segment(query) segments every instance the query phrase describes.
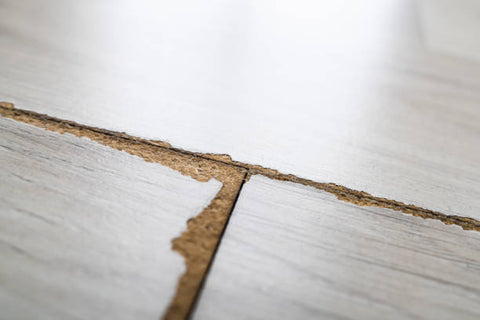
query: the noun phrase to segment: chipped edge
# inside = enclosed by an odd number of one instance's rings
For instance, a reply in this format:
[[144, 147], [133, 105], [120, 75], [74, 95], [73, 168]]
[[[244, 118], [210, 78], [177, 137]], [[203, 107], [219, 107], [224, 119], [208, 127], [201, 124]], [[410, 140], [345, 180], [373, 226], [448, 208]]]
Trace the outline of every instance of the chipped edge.
[[322, 183], [307, 179], [301, 178], [291, 174], [285, 174], [273, 169], [265, 168], [259, 165], [253, 165], [235, 161], [227, 154], [198, 153], [176, 148], [165, 142], [152, 140], [140, 139], [124, 133], [120, 133], [97, 128], [84, 126], [71, 121], [67, 121], [30, 111], [15, 109], [13, 104], [10, 103], [0, 102], [0, 115], [2, 110], [13, 110], [30, 117], [64, 123], [72, 126], [76, 126], [89, 129], [95, 132], [101, 132], [106, 134], [120, 137], [134, 141], [141, 141], [145, 143], [156, 145], [183, 154], [213, 161], [245, 169], [251, 174], [260, 174], [276, 180], [288, 181], [314, 187], [321, 190], [334, 194], [339, 200], [349, 202], [361, 206], [373, 206], [390, 209], [426, 219], [434, 219], [439, 220], [448, 225], [453, 224], [460, 226], [465, 230], [471, 230], [480, 231], [480, 221], [473, 218], [464, 217], [455, 215], [448, 215], [443, 213], [394, 200], [374, 196], [364, 191], [359, 191], [346, 187], [332, 183]]
[[351, 203], [360, 206], [371, 206], [389, 209], [401, 212], [426, 219], [433, 219], [442, 221], [445, 225], [457, 225], [461, 227], [465, 230], [469, 230], [480, 231], [480, 222], [473, 218], [464, 217], [453, 215], [448, 215], [435, 211], [411, 205], [398, 201], [374, 196], [366, 192], [354, 190], [349, 188], [332, 183], [321, 183], [287, 174], [282, 174], [275, 171], [271, 173], [263, 170], [257, 171], [259, 169], [250, 169], [251, 174], [260, 174], [276, 180], [292, 182], [308, 186], [334, 194], [339, 200]]
[[244, 168], [179, 152], [173, 150], [165, 143], [134, 138], [124, 134], [92, 128], [27, 111], [15, 109], [13, 104], [0, 102], [0, 115], [9, 118], [51, 131], [72, 134], [79, 137], [86, 137], [103, 145], [140, 157], [148, 162], [155, 162], [175, 170], [198, 181], [207, 182], [213, 177], [222, 183], [222, 187], [207, 207], [200, 213], [187, 221], [185, 231], [178, 237], [172, 240], [172, 249], [184, 257], [186, 266], [185, 271], [178, 280], [175, 294], [162, 318], [167, 319], [183, 319], [187, 318], [191, 310], [220, 239], [231, 211], [247, 172]]

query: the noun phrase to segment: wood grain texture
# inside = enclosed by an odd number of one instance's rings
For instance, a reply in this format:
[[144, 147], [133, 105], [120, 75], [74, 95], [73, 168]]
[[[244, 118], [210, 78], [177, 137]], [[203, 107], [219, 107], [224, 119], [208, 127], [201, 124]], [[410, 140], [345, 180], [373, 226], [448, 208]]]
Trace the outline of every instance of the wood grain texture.
[[457, 226], [446, 226], [437, 221], [408, 216], [385, 209], [357, 206], [339, 201], [331, 194], [297, 184], [272, 180], [262, 176], [254, 176], [244, 186], [214, 261], [193, 318], [198, 319], [479, 319], [480, 312], [480, 233], [471, 231], [464, 231]]
[[[444, 11], [431, 9], [437, 1], [423, 7], [407, 0], [332, 1], [328, 2], [308, 1], [284, 2], [234, 0], [209, 2], [184, 0], [174, 2], [93, 0], [78, 1], [70, 0], [22, 1], [0, 0], [0, 100], [13, 102], [19, 107], [86, 124], [168, 142], [187, 150], [228, 154], [235, 160], [264, 166], [320, 182], [331, 182], [378, 196], [445, 213], [480, 219], [480, 149], [477, 144], [480, 139], [480, 64], [429, 44], [441, 42], [443, 47], [451, 45], [450, 20], [439, 17], [448, 26], [440, 28], [429, 22]], [[476, 33], [480, 26], [474, 18], [465, 24], [456, 24], [454, 35]], [[455, 1], [456, 11], [473, 11], [471, 2]]]
[[476, 0], [418, 0], [420, 24], [421, 23], [424, 38], [427, 46], [430, 50], [478, 62], [480, 62], [480, 35], [473, 30], [478, 30], [480, 22], [480, 3]]
[[165, 310], [175, 294], [178, 279], [185, 269], [183, 258], [171, 249], [171, 240], [185, 231], [187, 220], [199, 214], [206, 207], [221, 188], [221, 183], [215, 180], [203, 183], [158, 164], [146, 162], [138, 157], [96, 143], [86, 138], [79, 138], [69, 134], [59, 134], [0, 117], [0, 244], [0, 319], [94, 319], [158, 319]]

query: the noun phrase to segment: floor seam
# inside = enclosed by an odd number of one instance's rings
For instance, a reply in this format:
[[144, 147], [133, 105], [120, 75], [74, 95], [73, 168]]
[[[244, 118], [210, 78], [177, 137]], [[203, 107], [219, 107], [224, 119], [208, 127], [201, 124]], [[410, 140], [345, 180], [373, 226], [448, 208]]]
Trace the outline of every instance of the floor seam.
[[393, 200], [374, 196], [364, 191], [359, 191], [346, 187], [332, 183], [323, 183], [303, 178], [298, 177], [292, 174], [285, 174], [273, 169], [265, 168], [259, 165], [254, 165], [232, 160], [230, 156], [225, 154], [199, 153], [172, 147], [169, 143], [161, 141], [138, 138], [127, 134], [84, 125], [71, 121], [57, 118], [31, 111], [14, 108], [13, 104], [4, 102], [0, 102], [0, 115], [22, 121], [28, 123], [28, 118], [34, 119], [45, 122], [55, 122], [63, 125], [76, 127], [96, 133], [109, 135], [114, 137], [145, 144], [183, 154], [184, 156], [195, 157], [225, 165], [248, 170], [252, 175], [257, 174], [263, 175], [276, 180], [293, 182], [312, 187], [334, 194], [339, 200], [348, 202], [363, 206], [373, 206], [390, 209], [423, 218], [439, 220], [446, 224], [454, 224], [459, 226], [466, 230], [471, 230], [480, 231], [480, 221], [472, 218], [453, 215], [448, 215], [440, 212]]
[[235, 199], [232, 205], [232, 207], [229, 213], [223, 229], [218, 239], [217, 245], [211, 257], [210, 261], [203, 278], [200, 284], [197, 292], [186, 319], [191, 319], [195, 310], [197, 306], [206, 282], [214, 261], [217, 254], [223, 238], [226, 231], [236, 205], [243, 187], [250, 173], [247, 171], [244, 176]]

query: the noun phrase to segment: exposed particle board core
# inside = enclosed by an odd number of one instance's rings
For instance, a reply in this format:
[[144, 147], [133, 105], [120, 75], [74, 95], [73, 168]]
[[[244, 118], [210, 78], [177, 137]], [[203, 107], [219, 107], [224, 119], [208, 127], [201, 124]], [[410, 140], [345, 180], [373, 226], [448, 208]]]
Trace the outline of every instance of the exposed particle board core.
[[172, 248], [185, 258], [186, 270], [178, 281], [177, 290], [174, 298], [163, 316], [164, 319], [183, 319], [187, 317], [222, 233], [234, 202], [246, 173], [245, 169], [190, 155], [183, 154], [166, 148], [161, 144], [149, 142], [139, 139], [128, 139], [121, 135], [97, 131], [71, 123], [55, 120], [48, 117], [39, 117], [14, 109], [11, 104], [1, 103], [0, 108], [0, 115], [40, 127], [52, 131], [63, 133], [68, 133], [81, 137], [86, 137], [103, 145], [138, 156], [149, 162], [154, 162], [168, 167], [202, 182], [206, 182], [213, 178], [221, 182], [223, 186], [207, 208], [198, 215], [187, 222], [186, 229], [178, 238], [172, 240]]
[[303, 178], [290, 174], [286, 174], [270, 168], [265, 168], [259, 165], [248, 164], [233, 160], [229, 155], [225, 154], [198, 153], [171, 147], [168, 143], [161, 141], [154, 141], [136, 138], [123, 133], [116, 132], [80, 125], [73, 122], [54, 118], [34, 112], [19, 109], [15, 109], [13, 103], [0, 102], [0, 114], [6, 117], [12, 117], [18, 120], [34, 124], [38, 123], [43, 126], [45, 122], [62, 123], [68, 127], [77, 127], [81, 129], [127, 139], [131, 141], [138, 141], [149, 144], [155, 145], [190, 156], [205, 159], [210, 159], [216, 162], [230, 165], [247, 170], [251, 175], [256, 174], [260, 174], [278, 180], [294, 182], [313, 187], [335, 194], [339, 200], [350, 202], [362, 206], [374, 206], [387, 208], [428, 219], [436, 219], [441, 221], [446, 224], [453, 224], [461, 226], [464, 230], [473, 230], [480, 231], [480, 221], [469, 217], [454, 215], [449, 215], [436, 211], [397, 201], [375, 196], [363, 191], [356, 190], [333, 183], [322, 183]]

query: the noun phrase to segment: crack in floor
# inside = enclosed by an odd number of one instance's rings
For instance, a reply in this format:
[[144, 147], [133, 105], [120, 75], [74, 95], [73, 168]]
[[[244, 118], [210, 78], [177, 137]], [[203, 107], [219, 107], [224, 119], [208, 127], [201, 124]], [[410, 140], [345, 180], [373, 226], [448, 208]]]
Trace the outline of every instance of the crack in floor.
[[207, 181], [213, 177], [223, 183], [222, 188], [205, 210], [187, 222], [187, 227], [180, 237], [172, 240], [172, 249], [180, 253], [185, 259], [186, 271], [179, 279], [175, 295], [163, 318], [168, 319], [185, 319], [190, 315], [229, 218], [243, 183], [248, 180], [251, 175], [260, 174], [276, 180], [293, 182], [308, 186], [334, 194], [339, 200], [348, 202], [361, 206], [373, 206], [390, 209], [419, 217], [439, 220], [446, 224], [455, 224], [466, 230], [480, 231], [480, 222], [472, 218], [450, 215], [389, 199], [377, 197], [365, 192], [352, 189], [332, 183], [322, 183], [283, 173], [257, 165], [252, 165], [232, 160], [228, 155], [192, 152], [173, 147], [166, 142], [139, 138], [123, 133], [92, 127], [34, 112], [15, 108], [12, 103], [0, 102], [0, 115], [15, 120], [60, 133], [68, 133], [81, 137], [86, 137], [99, 143], [140, 157], [147, 161], [167, 166], [199, 181]]
[[266, 176], [273, 179], [284, 181], [288, 181], [312, 187], [334, 194], [339, 200], [348, 202], [362, 206], [373, 206], [390, 209], [423, 218], [439, 220], [446, 224], [454, 224], [460, 226], [466, 230], [471, 230], [480, 231], [480, 221], [473, 218], [465, 217], [454, 215], [448, 215], [443, 213], [394, 200], [374, 196], [366, 192], [352, 189], [333, 183], [323, 183], [295, 176], [295, 175], [282, 173], [274, 169], [265, 168], [259, 165], [253, 165], [233, 160], [229, 155], [225, 154], [199, 153], [172, 147], [168, 142], [138, 138], [127, 134], [83, 125], [76, 123], [72, 121], [64, 120], [30, 111], [14, 108], [13, 104], [4, 102], [0, 102], [0, 115], [38, 126], [38, 121], [43, 122], [43, 126], [49, 123], [59, 123], [69, 127], [75, 127], [84, 129], [93, 133], [99, 133], [128, 140], [133, 142], [145, 144], [167, 149], [175, 152], [240, 168], [248, 171], [250, 175], [258, 174]]

